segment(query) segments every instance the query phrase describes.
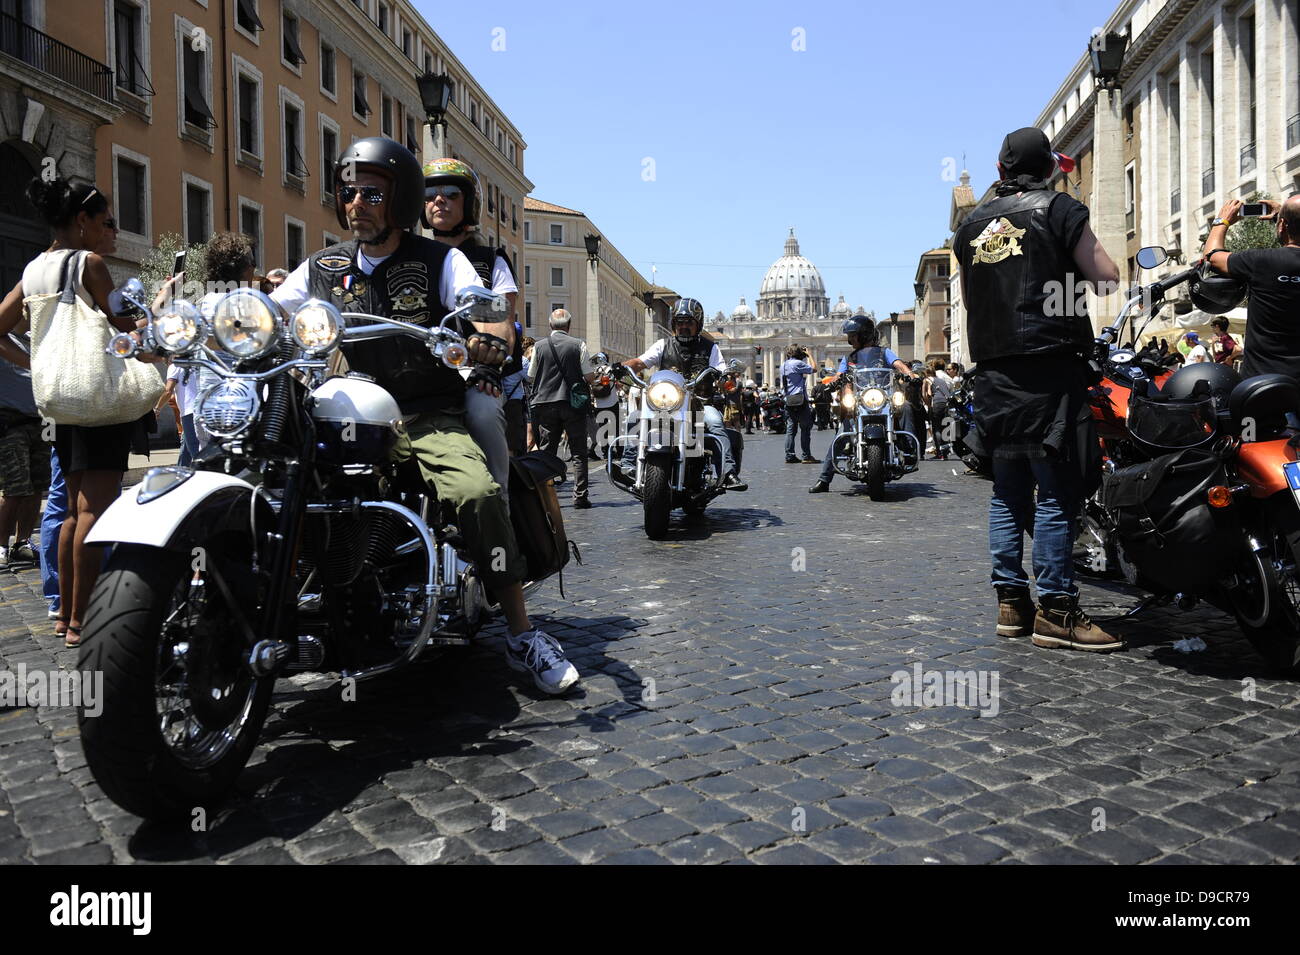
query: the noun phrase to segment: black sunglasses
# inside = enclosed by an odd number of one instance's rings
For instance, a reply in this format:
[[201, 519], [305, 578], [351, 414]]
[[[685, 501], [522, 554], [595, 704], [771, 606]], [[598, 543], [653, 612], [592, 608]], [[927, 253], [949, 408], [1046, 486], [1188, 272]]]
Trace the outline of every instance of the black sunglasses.
[[384, 201], [385, 195], [383, 188], [372, 186], [359, 187], [346, 185], [339, 188], [338, 195], [341, 202], [345, 206], [351, 203], [359, 193], [366, 203], [373, 206], [381, 205]]
[[116, 231], [118, 227], [115, 217], [110, 217], [106, 218], [104, 224], [106, 228], [111, 229]]
[[437, 196], [442, 196], [448, 199], [453, 199], [463, 194], [461, 187], [454, 185], [443, 185], [439, 186], [430, 186], [426, 187], [426, 200], [430, 201]]

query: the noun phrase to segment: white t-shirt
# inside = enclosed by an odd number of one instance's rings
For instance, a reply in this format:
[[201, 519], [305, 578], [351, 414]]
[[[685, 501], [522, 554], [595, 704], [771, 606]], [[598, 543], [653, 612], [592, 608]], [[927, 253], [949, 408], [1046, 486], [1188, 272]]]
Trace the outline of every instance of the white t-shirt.
[[1197, 344], [1189, 352], [1185, 360], [1185, 364], [1210, 362], [1210, 359], [1207, 350], [1203, 344]]
[[507, 262], [504, 258], [498, 255], [495, 259], [492, 272], [492, 282], [491, 291], [497, 294], [519, 293], [518, 286], [512, 275]]
[[[654, 371], [660, 367], [665, 347], [665, 339], [659, 339], [647, 351], [640, 356], [638, 360], [644, 363], [648, 371]], [[716, 343], [712, 345], [709, 360], [709, 366], [723, 372], [727, 371], [727, 366]]]
[[167, 373], [167, 380], [177, 380], [177, 385], [175, 394], [181, 417], [192, 414], [195, 409], [194, 404], [199, 394], [200, 368], [191, 366], [183, 367], [170, 363]]
[[[439, 280], [439, 296], [444, 306], [450, 310], [456, 308], [455, 299], [457, 294], [466, 287], [475, 286], [484, 287], [471, 262], [457, 249], [453, 248], [445, 258]], [[291, 313], [311, 297], [308, 284], [310, 260], [304, 260], [272, 294], [271, 298]], [[356, 260], [361, 271], [368, 276], [387, 256], [377, 258], [368, 256], [358, 248]]]

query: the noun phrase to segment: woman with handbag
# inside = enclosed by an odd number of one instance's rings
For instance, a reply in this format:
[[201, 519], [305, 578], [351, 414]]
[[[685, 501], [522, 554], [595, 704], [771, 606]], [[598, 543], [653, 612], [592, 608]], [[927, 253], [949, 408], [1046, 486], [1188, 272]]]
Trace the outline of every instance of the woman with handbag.
[[[111, 213], [108, 200], [91, 182], [34, 179], [28, 187], [28, 199], [54, 231], [54, 243], [26, 266], [22, 279], [0, 304], [0, 356], [33, 370], [33, 390], [43, 419], [54, 422], [54, 442], [66, 483], [69, 513], [61, 528], [58, 551], [60, 608], [56, 634], [65, 636], [65, 646], [78, 646], [85, 608], [102, 563], [102, 549], [85, 545], [84, 540], [96, 520], [119, 495], [133, 433], [162, 390], [162, 377], [147, 364], [123, 362], [102, 352], [114, 330], [131, 331], [137, 326], [130, 318], [114, 316], [108, 300], [114, 284], [103, 258], [93, 252], [103, 239]], [[6, 336], [23, 322], [24, 312], [32, 328], [33, 351], [30, 357], [9, 343]]]

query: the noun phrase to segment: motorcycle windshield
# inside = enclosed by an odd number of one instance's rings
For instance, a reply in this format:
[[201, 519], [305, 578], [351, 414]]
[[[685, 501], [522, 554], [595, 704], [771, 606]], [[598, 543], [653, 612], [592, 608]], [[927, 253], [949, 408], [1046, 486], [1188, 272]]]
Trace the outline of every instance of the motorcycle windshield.
[[1158, 402], [1135, 396], [1129, 403], [1128, 428], [1136, 439], [1150, 446], [1163, 449], [1176, 450], [1200, 446], [1212, 440], [1216, 434], [1216, 417], [1213, 398], [1190, 401], [1174, 401]]
[[875, 368], [865, 369], [861, 368], [854, 371], [854, 382], [856, 389], [860, 392], [864, 392], [868, 389], [874, 388], [883, 391], [887, 394], [892, 393], [894, 370], [887, 368]]

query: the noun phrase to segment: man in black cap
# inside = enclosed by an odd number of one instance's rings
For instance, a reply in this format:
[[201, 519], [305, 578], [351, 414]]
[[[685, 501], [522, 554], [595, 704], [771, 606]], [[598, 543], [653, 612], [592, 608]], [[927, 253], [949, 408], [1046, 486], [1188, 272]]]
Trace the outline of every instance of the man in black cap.
[[[989, 521], [992, 579], [999, 599], [998, 635], [1010, 637], [1031, 636], [1035, 646], [1100, 651], [1122, 649], [1123, 642], [1102, 631], [1079, 608], [1071, 558], [1081, 504], [1100, 478], [1097, 441], [1086, 399], [1090, 380], [1086, 356], [1095, 336], [1079, 286], [1115, 289], [1119, 272], [1090, 229], [1088, 209], [1074, 198], [1047, 185], [1058, 166], [1069, 172], [1074, 162], [1053, 152], [1044, 132], [1025, 127], [1006, 136], [999, 158], [996, 197], [972, 211], [954, 236], [968, 318], [967, 343], [975, 371], [974, 408], [978, 440], [993, 459], [994, 482]], [[1024, 534], [1032, 520], [1034, 570], [1041, 607], [1035, 609], [1022, 563]]]

